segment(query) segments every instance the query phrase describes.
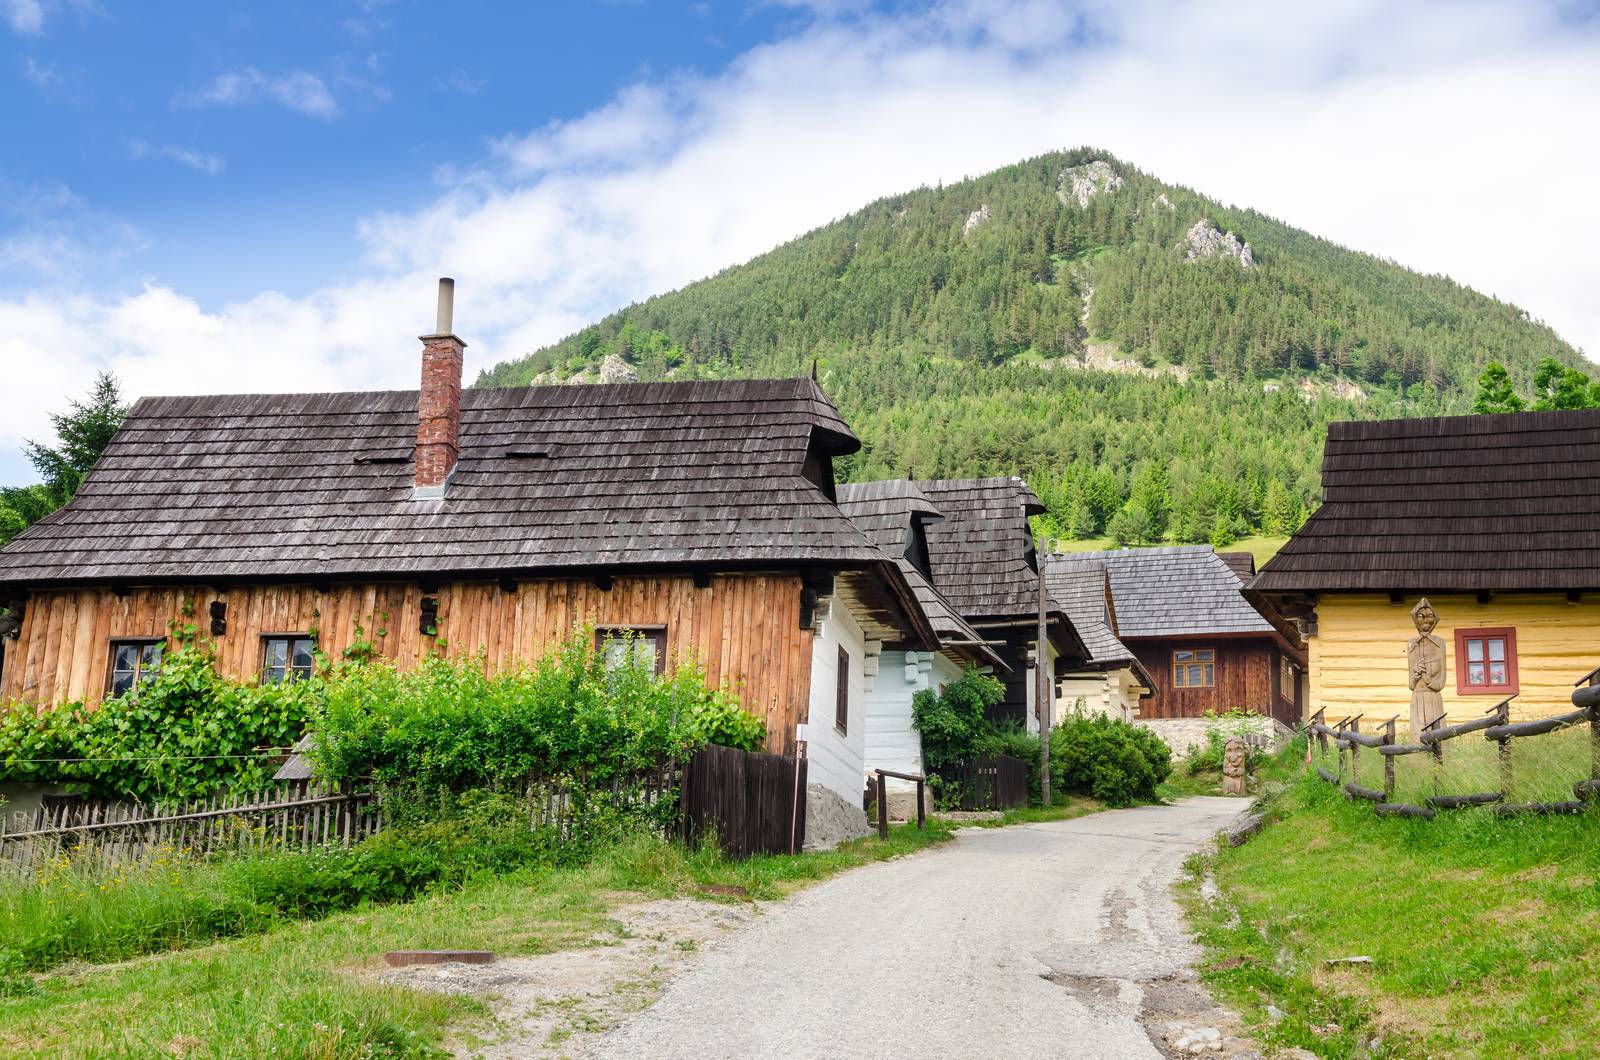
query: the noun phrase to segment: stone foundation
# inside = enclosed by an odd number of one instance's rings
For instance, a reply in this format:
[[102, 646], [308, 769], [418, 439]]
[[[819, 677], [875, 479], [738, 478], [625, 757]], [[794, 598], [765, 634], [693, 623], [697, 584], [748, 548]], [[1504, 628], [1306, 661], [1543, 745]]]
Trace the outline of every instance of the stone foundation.
[[852, 803], [821, 784], [811, 783], [806, 788], [806, 824], [804, 849], [808, 851], [833, 849], [841, 843], [872, 834], [873, 830], [861, 805]]
[[[1200, 718], [1177, 719], [1143, 719], [1133, 722], [1156, 733], [1172, 750], [1175, 760], [1183, 758], [1192, 746], [1204, 746], [1209, 730], [1223, 723], [1218, 719]], [[1293, 730], [1277, 720], [1264, 716], [1255, 716], [1251, 720], [1254, 724], [1253, 730], [1269, 737], [1269, 751], [1276, 751], [1293, 736]], [[1237, 722], [1229, 721], [1229, 726], [1237, 726]]]

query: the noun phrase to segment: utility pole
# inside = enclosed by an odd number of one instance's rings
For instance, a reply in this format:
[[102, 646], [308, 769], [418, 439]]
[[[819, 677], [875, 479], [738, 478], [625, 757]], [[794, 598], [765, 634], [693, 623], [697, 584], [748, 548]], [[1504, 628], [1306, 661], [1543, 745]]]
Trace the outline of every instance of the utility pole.
[[1036, 707], [1039, 720], [1041, 749], [1040, 768], [1040, 782], [1042, 805], [1047, 808], [1052, 805], [1049, 744], [1053, 710], [1053, 698], [1050, 694], [1052, 682], [1048, 664], [1046, 562], [1045, 541], [1042, 537], [1036, 550], [1038, 585], [1038, 616], [1036, 650]]

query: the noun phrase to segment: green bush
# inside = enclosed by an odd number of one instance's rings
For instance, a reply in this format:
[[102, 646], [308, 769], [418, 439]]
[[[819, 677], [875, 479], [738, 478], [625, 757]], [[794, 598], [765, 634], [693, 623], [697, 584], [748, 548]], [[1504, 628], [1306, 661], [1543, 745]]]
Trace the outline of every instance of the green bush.
[[229, 682], [216, 672], [211, 646], [193, 642], [193, 627], [175, 626], [158, 675], [130, 695], [107, 700], [92, 710], [79, 703], [42, 711], [21, 701], [0, 705], [0, 780], [76, 785], [89, 794], [147, 800], [165, 797], [208, 794], [223, 785], [237, 791], [257, 790], [269, 782], [274, 768], [269, 757], [256, 754], [259, 748], [288, 748], [299, 738], [324, 686], [321, 679], [262, 686]]
[[996, 729], [985, 717], [987, 709], [1004, 698], [1004, 683], [969, 666], [962, 675], [941, 690], [925, 689], [914, 694], [912, 705], [913, 725], [921, 736], [924, 770], [936, 798], [942, 805], [950, 798], [942, 779], [950, 770], [984, 754], [994, 753]]
[[175, 624], [159, 674], [132, 693], [88, 709], [80, 702], [42, 711], [22, 702], [0, 705], [0, 780], [71, 785], [90, 795], [150, 800], [211, 795], [221, 786], [237, 792], [261, 789], [271, 781], [274, 759], [260, 750], [289, 748], [311, 725], [320, 733], [315, 756], [325, 778], [340, 779], [376, 772], [381, 781], [459, 790], [537, 773], [607, 780], [712, 743], [756, 750], [765, 735], [764, 721], [745, 712], [728, 689], [706, 689], [703, 671], [690, 661], [661, 677], [641, 658], [608, 670], [593, 645], [593, 629], [578, 629], [560, 650], [530, 667], [487, 677], [482, 659], [450, 661], [430, 657], [414, 672], [401, 673], [390, 661], [358, 659], [323, 665], [307, 680], [268, 685], [229, 681], [218, 674], [210, 644], [196, 642], [193, 627]]
[[1171, 775], [1171, 750], [1150, 730], [1103, 716], [1072, 715], [1051, 731], [1051, 762], [1053, 778], [1060, 791], [1089, 795], [1115, 807], [1156, 800], [1156, 787]]
[[709, 742], [751, 750], [761, 747], [765, 722], [743, 711], [729, 689], [707, 689], [703, 671], [690, 661], [681, 662], [670, 675], [658, 676], [649, 660], [626, 652], [627, 662], [609, 667], [594, 646], [593, 629], [580, 629], [534, 665], [487, 675], [481, 660], [452, 661], [430, 658], [408, 674], [383, 661], [349, 669], [329, 683], [311, 721], [317, 739], [312, 753], [320, 775], [337, 778], [370, 774], [381, 786], [427, 792], [501, 785], [529, 776], [580, 778], [590, 786], [639, 773], [669, 758], [684, 758]]
[[[1229, 710], [1220, 715], [1208, 711], [1206, 717], [1209, 722], [1205, 743], [1192, 745], [1186, 753], [1184, 763], [1186, 771], [1190, 776], [1221, 771], [1227, 740], [1232, 737], [1259, 732], [1259, 721], [1261, 715], [1241, 710]], [[1247, 760], [1252, 771], [1259, 765], [1262, 757], [1262, 749], [1246, 745]]]

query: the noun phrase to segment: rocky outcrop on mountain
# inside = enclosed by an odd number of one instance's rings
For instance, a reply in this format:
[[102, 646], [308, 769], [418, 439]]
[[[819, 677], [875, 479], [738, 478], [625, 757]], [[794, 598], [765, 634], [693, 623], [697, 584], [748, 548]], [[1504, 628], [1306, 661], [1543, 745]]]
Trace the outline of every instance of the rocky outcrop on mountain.
[[1057, 197], [1065, 205], [1075, 204], [1081, 208], [1086, 206], [1091, 198], [1119, 190], [1124, 184], [1123, 178], [1104, 160], [1096, 160], [1083, 165], [1069, 167], [1062, 172], [1057, 184]]
[[602, 359], [598, 374], [598, 382], [605, 384], [637, 381], [637, 371], [617, 354], [609, 354]]
[[966, 220], [963, 230], [963, 236], [968, 235], [989, 218], [989, 206], [984, 202], [979, 209], [972, 212]]
[[1186, 260], [1193, 262], [1201, 259], [1221, 256], [1233, 259], [1244, 269], [1252, 268], [1254, 264], [1252, 247], [1246, 242], [1242, 242], [1234, 233], [1221, 231], [1205, 219], [1200, 219], [1187, 231], [1185, 240]]
[[1163, 208], [1170, 212], [1175, 210], [1175, 207], [1165, 192], [1161, 192], [1153, 202], [1153, 205]]

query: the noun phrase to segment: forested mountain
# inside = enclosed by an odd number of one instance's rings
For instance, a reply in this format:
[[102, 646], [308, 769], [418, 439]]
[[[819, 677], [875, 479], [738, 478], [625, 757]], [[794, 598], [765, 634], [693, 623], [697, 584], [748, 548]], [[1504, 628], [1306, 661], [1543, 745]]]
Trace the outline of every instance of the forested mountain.
[[640, 379], [799, 374], [818, 362], [821, 380], [866, 444], [842, 471], [850, 477], [1023, 474], [1048, 503], [1050, 530], [1082, 538], [1113, 531], [1121, 540], [1228, 540], [1251, 531], [1288, 532], [1316, 505], [1321, 442], [1328, 420], [1470, 411], [1475, 379], [1492, 359], [1525, 383], [1545, 357], [1581, 366], [1578, 352], [1525, 312], [1454, 283], [1334, 245], [1253, 211], [1230, 208], [1089, 148], [1039, 157], [975, 179], [887, 198], [711, 278], [624, 309], [560, 343], [484, 372], [476, 385], [507, 385], [633, 373]]

